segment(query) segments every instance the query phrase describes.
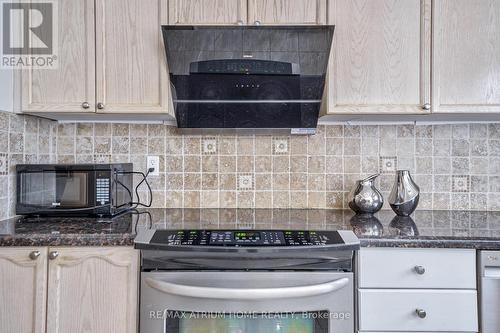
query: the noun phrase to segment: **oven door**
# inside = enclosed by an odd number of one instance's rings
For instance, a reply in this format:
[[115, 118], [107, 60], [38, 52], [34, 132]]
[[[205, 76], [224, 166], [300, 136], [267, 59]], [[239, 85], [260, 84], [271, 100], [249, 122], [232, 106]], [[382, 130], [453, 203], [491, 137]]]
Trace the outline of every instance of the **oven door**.
[[353, 302], [353, 273], [325, 272], [143, 272], [141, 276], [140, 333], [305, 333], [352, 333], [354, 329]]

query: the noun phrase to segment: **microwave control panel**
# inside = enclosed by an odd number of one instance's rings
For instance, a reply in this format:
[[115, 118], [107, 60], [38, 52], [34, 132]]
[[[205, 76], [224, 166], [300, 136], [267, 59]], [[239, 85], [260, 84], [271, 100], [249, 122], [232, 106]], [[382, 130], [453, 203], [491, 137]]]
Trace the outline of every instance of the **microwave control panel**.
[[267, 230], [263, 231], [259, 230], [156, 230], [149, 244], [154, 244], [172, 246], [224, 246], [229, 247], [264, 246], [287, 246], [291, 247], [310, 246], [321, 246], [339, 244], [344, 244], [343, 239], [337, 231], [302, 231], [292, 230], [288, 231], [274, 230]]
[[108, 172], [96, 172], [96, 204], [99, 205], [104, 205], [109, 203], [110, 201], [111, 184], [110, 179], [110, 173]]

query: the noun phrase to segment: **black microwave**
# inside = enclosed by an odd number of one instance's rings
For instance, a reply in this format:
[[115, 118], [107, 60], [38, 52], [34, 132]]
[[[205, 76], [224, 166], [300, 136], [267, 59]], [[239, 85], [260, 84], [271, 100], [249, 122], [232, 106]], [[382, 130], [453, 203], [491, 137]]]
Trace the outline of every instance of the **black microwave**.
[[133, 199], [133, 165], [129, 163], [119, 163], [117, 164], [20, 164], [16, 166], [17, 187], [16, 206], [16, 215], [61, 216], [113, 216], [130, 209]]

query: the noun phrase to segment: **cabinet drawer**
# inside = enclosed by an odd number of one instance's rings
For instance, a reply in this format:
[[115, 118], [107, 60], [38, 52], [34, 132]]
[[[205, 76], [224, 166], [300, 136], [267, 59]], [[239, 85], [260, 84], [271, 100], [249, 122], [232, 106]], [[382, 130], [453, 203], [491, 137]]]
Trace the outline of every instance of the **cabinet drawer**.
[[360, 288], [439, 288], [476, 289], [476, 258], [474, 250], [466, 249], [404, 249], [382, 248], [364, 248], [359, 253], [359, 272], [358, 279]]
[[[413, 290], [367, 289], [359, 291], [359, 330], [364, 331], [403, 331], [436, 332], [450, 331], [461, 332], [477, 332], [478, 328], [477, 299], [477, 291], [469, 290]], [[420, 318], [416, 312], [417, 308], [426, 312], [425, 318]]]

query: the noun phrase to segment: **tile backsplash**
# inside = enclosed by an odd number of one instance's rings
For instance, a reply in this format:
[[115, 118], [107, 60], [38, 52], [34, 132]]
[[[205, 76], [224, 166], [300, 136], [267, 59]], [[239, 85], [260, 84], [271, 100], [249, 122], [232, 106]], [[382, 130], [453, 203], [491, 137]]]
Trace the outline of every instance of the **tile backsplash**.
[[[500, 210], [500, 124], [416, 125], [336, 125], [320, 126], [315, 136], [212, 136], [181, 135], [175, 127], [155, 124], [58, 123], [34, 117], [0, 113], [0, 205], [9, 207], [8, 211], [2, 210], [2, 218], [14, 214], [15, 189], [14, 164], [24, 162], [90, 163], [95, 162], [133, 162], [136, 170], [145, 171], [147, 155], [160, 155], [160, 176], [150, 176], [154, 207], [195, 208], [204, 207], [241, 208], [347, 208], [346, 202], [347, 194], [356, 180], [374, 173], [381, 173], [376, 184], [386, 199], [393, 184], [395, 169], [409, 169], [421, 190], [420, 208], [452, 210]], [[144, 186], [140, 191], [143, 201], [148, 195]]]
[[23, 116], [0, 112], [0, 219], [6, 218], [15, 215], [15, 198], [16, 190], [15, 165], [21, 163], [51, 163], [56, 162], [56, 148], [57, 126], [56, 122], [40, 118], [28, 116]]

